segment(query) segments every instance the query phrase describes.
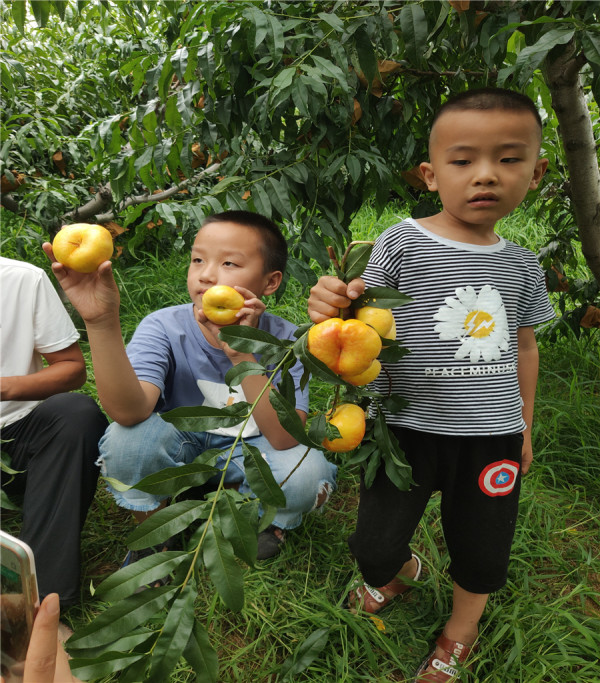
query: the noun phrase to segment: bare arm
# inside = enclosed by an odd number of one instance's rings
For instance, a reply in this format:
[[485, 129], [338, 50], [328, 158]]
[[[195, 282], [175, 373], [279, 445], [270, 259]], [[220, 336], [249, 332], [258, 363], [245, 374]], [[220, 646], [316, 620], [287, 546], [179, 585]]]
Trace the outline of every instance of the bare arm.
[[56, 394], [66, 392], [80, 388], [86, 380], [86, 370], [85, 361], [77, 341], [66, 348], [55, 352], [42, 354], [48, 365], [37, 372], [29, 375], [13, 376], [0, 378], [0, 400], [4, 401], [9, 400], [19, 401], [34, 400], [42, 400]]
[[96, 384], [101, 405], [108, 415], [117, 422], [124, 425], [134, 425], [144, 420], [152, 413], [160, 394], [158, 387], [138, 379], [126, 353], [123, 341], [119, 316], [120, 297], [109, 260], [103, 263], [94, 273], [84, 274], [71, 271], [55, 261], [50, 244], [45, 243], [44, 250], [53, 263], [53, 271], [66, 294], [81, 316], [86, 326], [89, 341]]
[[523, 434], [524, 439], [522, 455], [522, 471], [524, 475], [529, 470], [533, 457], [532, 443], [531, 439], [533, 420], [534, 405], [539, 365], [539, 355], [533, 327], [520, 327], [517, 332], [518, 346], [518, 368], [517, 372], [521, 397], [523, 401], [523, 417], [527, 427]]
[[347, 285], [341, 280], [333, 276], [322, 276], [311, 290], [308, 302], [308, 311], [310, 319], [315, 323], [322, 322], [333, 317], [339, 317], [341, 309], [347, 309], [353, 300], [357, 299], [365, 290], [365, 282], [359, 278], [354, 279]]

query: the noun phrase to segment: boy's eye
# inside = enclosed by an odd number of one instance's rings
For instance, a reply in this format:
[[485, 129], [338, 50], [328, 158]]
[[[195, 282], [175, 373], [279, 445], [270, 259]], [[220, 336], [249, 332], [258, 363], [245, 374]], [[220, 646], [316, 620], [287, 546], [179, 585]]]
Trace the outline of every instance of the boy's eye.
[[520, 159], [515, 157], [509, 157], [505, 158], [502, 158], [501, 161], [503, 163], [516, 163], [520, 161]]
[[462, 166], [468, 165], [470, 163], [468, 160], [460, 159], [456, 159], [458, 160], [454, 160], [450, 163], [453, 165]]
[[193, 259], [192, 257], [192, 263], [197, 264], [202, 262], [202, 259], [198, 257], [194, 257]]
[[229, 261], [225, 261], [224, 264], [224, 265], [229, 267], [230, 266], [236, 266], [237, 264], [233, 262]]

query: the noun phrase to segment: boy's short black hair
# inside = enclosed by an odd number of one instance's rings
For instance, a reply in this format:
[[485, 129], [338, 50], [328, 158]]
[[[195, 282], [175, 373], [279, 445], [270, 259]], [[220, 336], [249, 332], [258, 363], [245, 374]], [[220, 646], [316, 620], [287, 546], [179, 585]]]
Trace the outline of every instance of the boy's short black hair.
[[232, 210], [208, 216], [204, 220], [201, 227], [213, 223], [231, 222], [251, 228], [258, 232], [261, 238], [261, 251], [263, 256], [265, 273], [276, 271], [285, 272], [288, 255], [287, 243], [279, 227], [270, 219], [260, 214], [248, 211]]
[[440, 116], [449, 111], [484, 110], [495, 110], [529, 111], [534, 117], [539, 127], [541, 139], [542, 123], [540, 115], [533, 101], [526, 95], [507, 89], [491, 87], [484, 87], [465, 91], [452, 96], [443, 104], [435, 115], [432, 123], [432, 127]]

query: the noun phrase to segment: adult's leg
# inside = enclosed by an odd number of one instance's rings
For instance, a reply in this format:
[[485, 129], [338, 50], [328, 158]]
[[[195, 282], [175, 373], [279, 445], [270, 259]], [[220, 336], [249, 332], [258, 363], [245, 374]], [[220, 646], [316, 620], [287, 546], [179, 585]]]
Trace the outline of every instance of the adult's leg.
[[98, 442], [106, 428], [108, 421], [91, 397], [75, 393], [65, 393], [50, 397], [37, 406], [28, 416], [3, 430], [3, 439], [13, 439], [2, 447], [10, 453], [13, 468], [26, 470], [26, 482], [23, 503], [23, 521], [20, 537], [33, 549], [41, 598], [52, 592], [59, 593], [62, 606], [74, 603], [79, 599], [80, 579], [80, 534], [95, 492], [98, 470], [95, 462], [98, 456]]

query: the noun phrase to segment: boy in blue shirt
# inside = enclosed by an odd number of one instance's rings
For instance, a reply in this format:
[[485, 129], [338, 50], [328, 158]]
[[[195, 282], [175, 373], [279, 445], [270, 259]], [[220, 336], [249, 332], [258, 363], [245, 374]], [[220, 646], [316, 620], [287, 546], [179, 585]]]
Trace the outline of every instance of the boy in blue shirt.
[[[215, 285], [228, 285], [241, 293], [245, 300], [236, 324], [257, 327], [281, 339], [294, 339], [295, 325], [266, 312], [261, 297], [275, 293], [281, 282], [287, 259], [287, 245], [276, 224], [261, 215], [243, 211], [232, 211], [207, 217], [197, 234], [192, 250], [187, 282], [191, 303], [162, 309], [146, 317], [140, 324], [126, 350], [123, 345], [119, 317], [119, 294], [109, 261], [102, 264], [94, 274], [77, 274], [54, 262], [52, 270], [84, 321], [87, 328], [99, 400], [113, 422], [100, 442], [100, 462], [103, 474], [130, 485], [163, 468], [191, 462], [203, 451], [212, 448], [227, 449], [234, 441], [240, 426], [198, 433], [181, 431], [160, 418], [157, 413], [188, 405], [223, 407], [241, 399], [253, 404], [265, 386], [266, 375], [246, 375], [237, 391], [230, 391], [224, 380], [227, 370], [243, 361], [256, 362], [255, 356], [234, 350], [219, 338], [219, 326], [209, 321], [202, 310], [203, 292]], [[286, 531], [299, 525], [303, 514], [324, 504], [335, 487], [336, 468], [317, 450], [310, 450], [297, 470], [293, 471], [306, 451], [281, 425], [266, 391], [260, 399], [242, 436], [247, 444], [259, 448], [286, 495], [286, 508], [278, 510], [271, 526], [259, 535], [258, 559], [265, 559], [278, 553]], [[118, 504], [131, 510], [139, 522], [166, 503], [160, 497], [132, 489], [125, 492], [112, 491]], [[238, 486], [241, 493], [251, 493], [244, 471], [241, 443], [237, 445], [227, 472], [225, 483]], [[291, 370], [296, 386], [296, 411], [304, 423], [308, 409], [308, 389], [300, 389], [301, 364]], [[138, 558], [130, 551], [126, 564]], [[43, 246], [52, 259], [51, 245]], [[216, 466], [225, 464], [222, 456]]]
[[429, 144], [430, 160], [420, 166], [429, 189], [439, 193], [443, 208], [438, 214], [420, 220], [408, 219], [388, 229], [378, 238], [363, 277], [346, 285], [335, 277], [324, 276], [311, 291], [308, 314], [315, 323], [333, 317], [361, 294], [365, 286], [391, 286], [413, 298], [412, 304], [393, 310], [399, 339], [411, 352], [386, 370], [374, 384], [375, 391], [400, 393], [409, 405], [398, 413], [386, 413], [386, 419], [405, 452], [416, 485], [402, 493], [392, 484], [381, 467], [371, 488], [361, 487], [357, 526], [348, 542], [365, 580], [349, 594], [350, 608], [375, 614], [410, 587], [403, 578], [418, 579], [422, 564], [409, 545], [433, 490], [440, 490], [443, 529], [451, 560], [449, 571], [454, 583], [452, 613], [429, 656], [421, 664], [414, 680], [423, 683], [446, 683], [456, 678], [478, 636], [478, 625], [490, 593], [504, 587], [517, 514], [521, 474], [528, 470], [532, 460], [531, 429], [539, 359], [533, 326], [553, 318], [542, 271], [534, 254], [496, 235], [495, 224], [519, 205], [529, 190], [537, 188], [549, 161], [539, 158], [542, 123], [533, 102], [523, 95], [502, 89], [471, 90], [448, 100], [434, 119]]

